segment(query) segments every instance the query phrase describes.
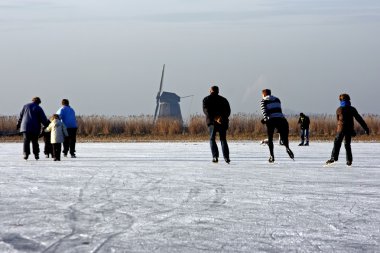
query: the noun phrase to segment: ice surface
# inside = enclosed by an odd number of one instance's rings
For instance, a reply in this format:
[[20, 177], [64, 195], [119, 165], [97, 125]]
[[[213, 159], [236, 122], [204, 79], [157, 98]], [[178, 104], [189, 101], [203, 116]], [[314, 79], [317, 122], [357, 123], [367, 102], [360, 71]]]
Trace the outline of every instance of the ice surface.
[[36, 162], [31, 155], [28, 161], [22, 160], [22, 143], [0, 143], [0, 252], [297, 252], [380, 252], [380, 143], [353, 143], [354, 166], [345, 166], [345, 152], [342, 146], [340, 161], [330, 167], [322, 167], [331, 154], [332, 143], [313, 143], [308, 147], [298, 147], [296, 143], [290, 143], [295, 155], [295, 162], [288, 158], [284, 147], [275, 145], [276, 164], [268, 164], [268, 148], [255, 142], [230, 142], [231, 164], [226, 164], [223, 160], [216, 164], [212, 163], [208, 141], [200, 143], [78, 143], [77, 159], [63, 158], [60, 163], [43, 157]]

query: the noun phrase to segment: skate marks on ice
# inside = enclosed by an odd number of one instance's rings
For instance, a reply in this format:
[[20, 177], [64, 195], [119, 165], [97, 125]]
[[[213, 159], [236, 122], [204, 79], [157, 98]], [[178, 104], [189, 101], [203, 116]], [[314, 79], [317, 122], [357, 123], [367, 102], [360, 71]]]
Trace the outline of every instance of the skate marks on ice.
[[121, 189], [113, 187], [121, 183], [116, 179], [119, 177], [118, 172], [112, 172], [108, 178], [101, 174], [95, 173], [88, 178], [78, 190], [78, 196], [75, 202], [69, 205], [64, 215], [66, 221], [69, 228], [69, 233], [58, 239], [46, 248], [43, 252], [63, 252], [68, 249], [75, 249], [76, 251], [91, 252], [98, 252], [116, 237], [125, 232], [134, 224], [134, 217], [130, 215], [125, 207], [125, 201], [120, 197], [122, 194]]
[[21, 236], [21, 235], [14, 233], [6, 233], [2, 235], [1, 240], [5, 243], [10, 245], [11, 246], [16, 250], [18, 250], [24, 252], [41, 252], [44, 248], [44, 246], [40, 244], [40, 243], [30, 239]]
[[[2, 176], [0, 180], [0, 213], [1, 217], [0, 230], [0, 252], [34, 251], [39, 252], [195, 252], [251, 252], [255, 251], [274, 252], [292, 251], [327, 252], [377, 251], [380, 237], [380, 198], [378, 193], [380, 174], [379, 159], [376, 153], [380, 146], [361, 145], [359, 150], [354, 150], [355, 159], [353, 168], [325, 169], [321, 167], [320, 160], [329, 155], [331, 145], [315, 144], [312, 149], [302, 149], [295, 147], [293, 151], [298, 154], [297, 162], [292, 162], [282, 150], [278, 152], [279, 164], [271, 165], [267, 163], [267, 148], [255, 148], [249, 143], [231, 143], [233, 166], [222, 163], [216, 166], [210, 162], [209, 144], [151, 143], [131, 144], [81, 144], [87, 155], [83, 160], [79, 154], [75, 161], [68, 159], [57, 164], [43, 159], [37, 163], [26, 163], [19, 158], [19, 144], [9, 150], [8, 145], [0, 146], [13, 156], [5, 157], [0, 154]], [[183, 163], [182, 157], [197, 157]], [[107, 159], [108, 153], [118, 159]], [[368, 155], [372, 157], [370, 163], [365, 159]], [[150, 157], [144, 161], [143, 156]]]
[[[212, 227], [214, 219], [189, 219], [189, 213], [200, 216], [205, 212], [212, 213], [226, 202], [223, 198], [224, 190], [223, 185], [210, 182], [192, 182], [191, 187], [187, 188], [189, 182], [181, 181], [177, 182], [176, 178], [165, 178], [159, 173], [154, 173], [146, 171], [136, 171], [126, 175], [114, 169], [108, 178], [98, 174], [88, 175], [88, 179], [79, 187], [76, 200], [68, 206], [64, 216], [70, 230], [48, 246], [43, 252], [63, 252], [68, 249], [73, 249], [88, 252], [107, 252], [118, 249], [121, 243], [120, 249], [125, 249], [129, 244], [132, 250], [143, 246], [130, 243], [135, 241], [141, 243], [145, 241], [139, 238], [156, 237], [160, 240], [166, 237], [173, 238], [188, 233], [187, 225], [179, 226], [177, 221], [182, 221], [199, 223], [204, 227]], [[118, 191], [117, 185], [130, 193], [126, 194]], [[156, 246], [147, 244], [149, 251]], [[194, 233], [199, 233], [198, 228], [194, 229]], [[191, 245], [192, 249], [199, 246]], [[130, 242], [123, 245], [125, 240]], [[118, 180], [124, 178], [123, 182]], [[209, 249], [210, 246], [203, 246]]]

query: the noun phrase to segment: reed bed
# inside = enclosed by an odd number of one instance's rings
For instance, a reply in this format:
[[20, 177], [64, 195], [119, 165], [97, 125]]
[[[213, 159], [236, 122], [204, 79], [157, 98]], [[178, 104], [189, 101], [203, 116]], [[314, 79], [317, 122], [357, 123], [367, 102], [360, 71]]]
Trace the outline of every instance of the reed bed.
[[[170, 119], [160, 119], [153, 123], [153, 116], [149, 115], [127, 116], [119, 116], [85, 115], [77, 116], [78, 126], [78, 137], [79, 141], [150, 141], [154, 140], [173, 141], [179, 141], [204, 140], [208, 138], [208, 131], [205, 121], [204, 115], [197, 114], [191, 116], [186, 122]], [[240, 114], [231, 115], [229, 124], [228, 139], [235, 140], [253, 140], [265, 138], [266, 134], [266, 129], [265, 125], [261, 124], [261, 116], [253, 114]], [[313, 115], [309, 115], [311, 121], [310, 128], [310, 138], [316, 140], [330, 140], [335, 137], [336, 129], [336, 115], [318, 114]], [[363, 116], [371, 131], [370, 136], [366, 136], [358, 123], [355, 124], [355, 129], [358, 134], [357, 140], [380, 140], [380, 116], [368, 114]], [[0, 116], [0, 141], [14, 140], [16, 141], [21, 139], [16, 130], [17, 116]], [[299, 134], [298, 115], [288, 115], [287, 119], [289, 123], [290, 132], [289, 133], [290, 139], [295, 139], [299, 138]]]

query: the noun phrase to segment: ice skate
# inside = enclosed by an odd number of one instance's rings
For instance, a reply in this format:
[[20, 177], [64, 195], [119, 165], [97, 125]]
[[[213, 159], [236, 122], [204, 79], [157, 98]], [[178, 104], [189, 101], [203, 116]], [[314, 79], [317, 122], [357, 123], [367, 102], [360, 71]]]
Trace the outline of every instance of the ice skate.
[[335, 161], [332, 157], [331, 159], [327, 160], [325, 164], [326, 166], [327, 164], [327, 166], [332, 164], [336, 162]]
[[291, 152], [290, 148], [287, 148], [286, 151], [288, 154], [290, 158], [294, 160], [294, 155], [292, 151]]

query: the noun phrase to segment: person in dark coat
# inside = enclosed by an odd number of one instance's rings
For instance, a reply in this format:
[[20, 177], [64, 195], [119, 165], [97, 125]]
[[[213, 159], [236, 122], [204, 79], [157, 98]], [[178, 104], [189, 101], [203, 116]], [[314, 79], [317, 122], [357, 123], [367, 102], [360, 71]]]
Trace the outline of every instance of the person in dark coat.
[[[298, 145], [300, 146], [304, 146], [302, 145], [308, 146], [309, 144], [309, 129], [310, 121], [309, 117], [304, 114], [305, 113], [300, 113], [300, 118], [299, 116], [298, 124], [300, 125], [301, 133], [301, 143]], [[306, 139], [306, 143], [305, 141]]]
[[338, 161], [339, 154], [341, 145], [344, 138], [344, 144], [346, 151], [346, 164], [351, 167], [353, 159], [351, 147], [351, 138], [357, 135], [354, 129], [354, 118], [363, 128], [367, 135], [369, 135], [369, 129], [366, 123], [363, 119], [358, 112], [355, 107], [351, 106], [350, 96], [347, 94], [340, 94], [339, 97], [340, 105], [336, 111], [337, 123], [337, 133], [334, 142], [334, 144], [330, 159], [326, 161], [326, 164], [331, 164]]
[[39, 105], [41, 104], [41, 99], [38, 97], [34, 97], [31, 103], [26, 104], [22, 109], [17, 123], [17, 128], [23, 135], [23, 157], [26, 161], [30, 154], [30, 142], [32, 142], [32, 149], [36, 160], [40, 159], [39, 158], [39, 152], [40, 152], [38, 140], [41, 129], [41, 124], [48, 127], [48, 121], [46, 116], [43, 110]]
[[219, 151], [216, 142], [215, 138], [217, 133], [219, 133], [223, 155], [225, 162], [230, 163], [229, 149], [226, 137], [229, 124], [229, 118], [231, 111], [229, 103], [227, 99], [219, 95], [219, 90], [218, 86], [212, 86], [209, 91], [210, 95], [205, 97], [203, 100], [203, 111], [206, 117], [206, 122], [209, 130], [210, 136], [210, 145], [214, 163], [218, 162], [219, 155]]
[[280, 100], [276, 97], [271, 95], [271, 89], [263, 89], [262, 92], [261, 109], [263, 117], [264, 118], [260, 121], [267, 126], [267, 131], [268, 145], [270, 152], [270, 156], [268, 161], [272, 164], [275, 160], [274, 155], [273, 135], [276, 128], [279, 133], [281, 140], [286, 149], [286, 151], [291, 159], [294, 159], [294, 155], [289, 146], [288, 136], [289, 132], [289, 127], [288, 122], [282, 112], [281, 104]]

